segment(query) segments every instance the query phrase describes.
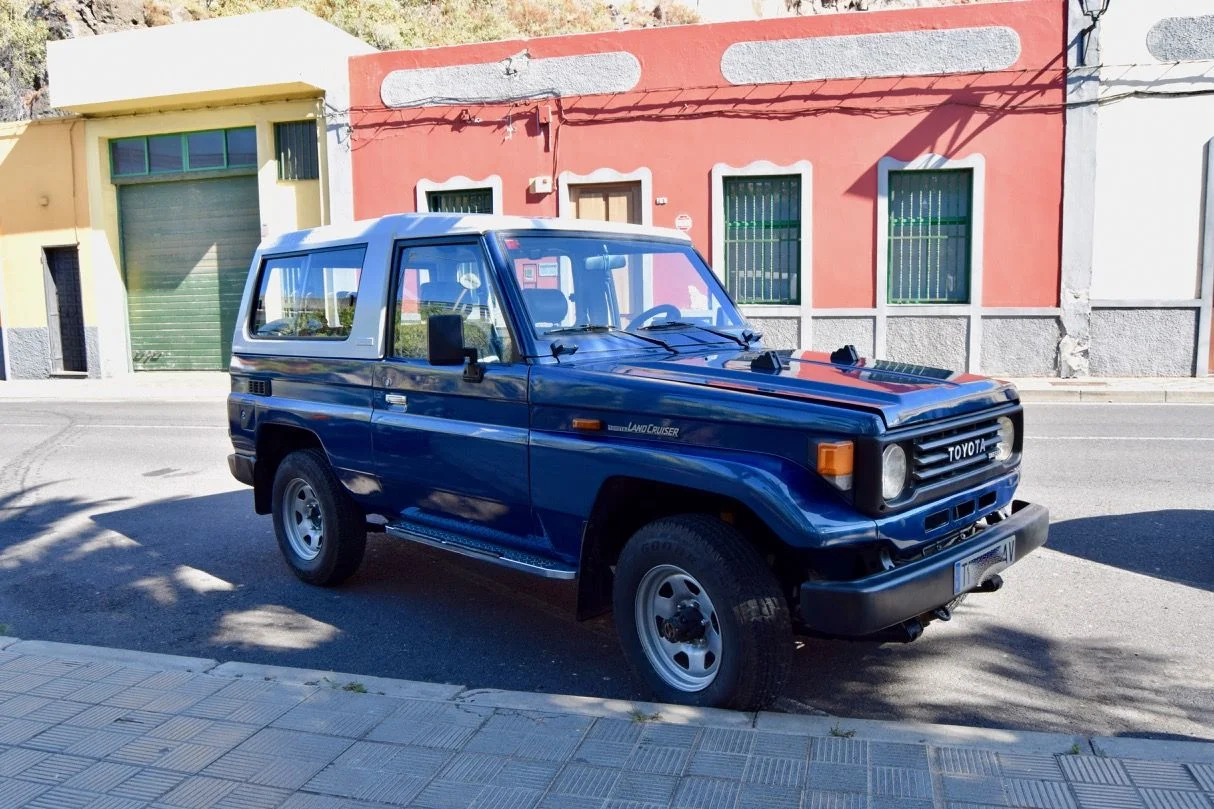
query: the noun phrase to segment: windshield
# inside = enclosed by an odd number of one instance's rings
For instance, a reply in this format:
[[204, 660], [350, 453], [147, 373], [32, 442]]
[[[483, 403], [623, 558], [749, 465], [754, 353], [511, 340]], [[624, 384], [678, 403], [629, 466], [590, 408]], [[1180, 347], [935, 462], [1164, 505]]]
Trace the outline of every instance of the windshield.
[[[745, 322], [721, 289], [716, 277], [688, 244], [647, 240], [628, 237], [545, 234], [504, 236], [500, 242], [518, 280], [531, 324], [538, 337], [583, 333], [614, 329], [652, 333], [665, 328], [740, 329]], [[723, 334], [720, 339], [735, 339]]]

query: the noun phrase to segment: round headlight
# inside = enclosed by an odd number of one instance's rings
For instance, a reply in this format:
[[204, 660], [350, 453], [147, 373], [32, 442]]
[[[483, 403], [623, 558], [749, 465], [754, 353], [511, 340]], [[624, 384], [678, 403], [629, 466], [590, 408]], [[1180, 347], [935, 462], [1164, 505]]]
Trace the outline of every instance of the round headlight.
[[1014, 424], [1008, 416], [1003, 416], [998, 419], [998, 442], [995, 449], [995, 460], [999, 462], [1004, 462], [1011, 458], [1013, 452], [1015, 437], [1015, 428]]
[[892, 444], [885, 448], [882, 458], [882, 495], [885, 500], [890, 501], [901, 495], [905, 488], [907, 476], [907, 460], [906, 453], [900, 445]]

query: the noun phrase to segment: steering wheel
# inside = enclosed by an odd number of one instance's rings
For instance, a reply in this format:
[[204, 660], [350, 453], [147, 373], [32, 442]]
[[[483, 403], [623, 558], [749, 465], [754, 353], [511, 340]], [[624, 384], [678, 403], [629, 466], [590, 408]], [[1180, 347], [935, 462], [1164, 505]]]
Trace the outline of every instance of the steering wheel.
[[678, 307], [672, 304], [665, 303], [654, 306], [640, 313], [630, 321], [628, 328], [632, 329], [640, 326], [659, 315], [665, 315], [666, 319], [676, 319], [681, 318], [682, 314]]

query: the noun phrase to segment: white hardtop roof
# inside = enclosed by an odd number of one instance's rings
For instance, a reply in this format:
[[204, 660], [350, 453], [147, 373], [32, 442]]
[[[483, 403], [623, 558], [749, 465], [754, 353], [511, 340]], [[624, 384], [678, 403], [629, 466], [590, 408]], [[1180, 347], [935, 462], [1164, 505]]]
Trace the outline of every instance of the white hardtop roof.
[[686, 234], [675, 229], [578, 219], [471, 214], [420, 213], [416, 214], [396, 214], [344, 224], [329, 225], [267, 238], [261, 245], [260, 252], [282, 252], [379, 239], [422, 238], [452, 235], [481, 234], [493, 231], [524, 230], [577, 231], [627, 236], [656, 236], [690, 241]]

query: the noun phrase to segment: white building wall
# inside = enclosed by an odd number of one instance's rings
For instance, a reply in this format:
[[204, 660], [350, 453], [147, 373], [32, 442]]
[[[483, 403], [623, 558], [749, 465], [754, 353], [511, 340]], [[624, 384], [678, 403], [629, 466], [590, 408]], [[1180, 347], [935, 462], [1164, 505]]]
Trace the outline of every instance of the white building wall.
[[[1200, 33], [1206, 22], [1214, 30], [1214, 0], [1126, 0], [1112, 3], [1100, 26], [1101, 96], [1097, 142], [1096, 213], [1091, 296], [1093, 303], [1143, 301], [1192, 302], [1201, 295], [1201, 241], [1205, 149], [1214, 134], [1214, 95], [1186, 97], [1128, 97], [1113, 103], [1113, 99], [1127, 93], [1180, 93], [1196, 90], [1214, 91], [1214, 32], [1203, 38]], [[1164, 63], [1147, 47], [1151, 29], [1166, 18], [1206, 16], [1206, 20], [1188, 27], [1211, 46], [1210, 59]]]

